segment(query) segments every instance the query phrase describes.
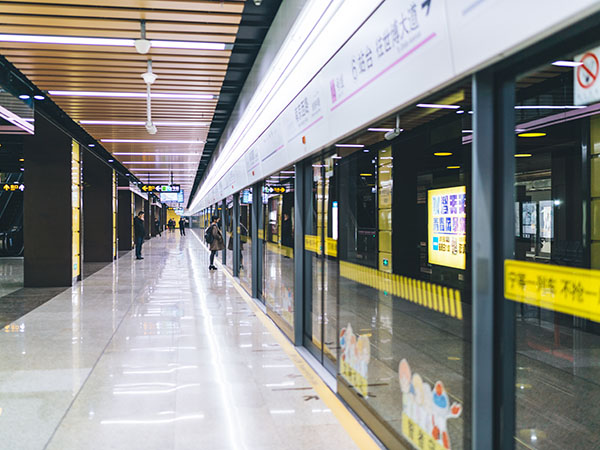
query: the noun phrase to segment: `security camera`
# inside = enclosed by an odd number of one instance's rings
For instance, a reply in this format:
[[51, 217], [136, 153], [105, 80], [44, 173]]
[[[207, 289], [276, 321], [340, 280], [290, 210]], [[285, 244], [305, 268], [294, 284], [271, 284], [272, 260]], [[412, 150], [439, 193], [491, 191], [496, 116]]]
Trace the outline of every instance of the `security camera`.
[[394, 139], [399, 136], [403, 129], [400, 128], [400, 120], [399, 115], [397, 115], [396, 120], [396, 125], [394, 129], [385, 133], [384, 138], [389, 141], [393, 140]]
[[399, 128], [395, 128], [394, 130], [389, 131], [385, 133], [384, 138], [389, 141], [390, 141], [398, 137], [403, 130]]
[[143, 39], [138, 39], [134, 41], [134, 44], [136, 49], [138, 53], [143, 54], [147, 54], [149, 51], [151, 47], [151, 43], [149, 40], [142, 38]]
[[262, 0], [253, 0], [255, 5], [258, 6], [260, 6], [262, 2]]

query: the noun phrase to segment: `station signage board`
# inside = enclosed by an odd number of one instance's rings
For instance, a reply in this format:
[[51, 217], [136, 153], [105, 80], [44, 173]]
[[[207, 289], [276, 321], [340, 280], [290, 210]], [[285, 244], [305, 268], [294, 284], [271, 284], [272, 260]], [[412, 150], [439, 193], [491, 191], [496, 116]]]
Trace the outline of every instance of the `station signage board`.
[[428, 249], [429, 263], [464, 270], [466, 266], [466, 186], [458, 186], [449, 188], [428, 190]]
[[141, 189], [145, 192], [180, 192], [180, 185], [178, 184], [170, 184], [162, 185], [156, 184], [158, 185], [143, 185]]
[[1, 186], [1, 190], [4, 191], [8, 192], [13, 191], [24, 191], [25, 187], [24, 184], [20, 183], [9, 183], [7, 184], [2, 184]]
[[279, 186], [269, 185], [263, 187], [263, 193], [270, 194], [282, 194], [286, 192], [286, 190], [285, 186]]

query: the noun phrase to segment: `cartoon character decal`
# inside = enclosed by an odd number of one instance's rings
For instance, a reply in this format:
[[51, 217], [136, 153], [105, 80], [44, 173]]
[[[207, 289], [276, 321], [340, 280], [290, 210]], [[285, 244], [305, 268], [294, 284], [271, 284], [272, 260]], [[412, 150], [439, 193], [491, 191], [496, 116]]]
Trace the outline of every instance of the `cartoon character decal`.
[[342, 374], [363, 396], [367, 396], [368, 367], [370, 359], [370, 341], [368, 336], [362, 335], [357, 336], [354, 333], [350, 323], [340, 331], [340, 341], [341, 353], [340, 370]]
[[[451, 443], [447, 425], [448, 419], [458, 418], [462, 412], [462, 405], [456, 402], [451, 404], [448, 394], [442, 382], [437, 380], [432, 391], [430, 384], [424, 381], [418, 373], [413, 373], [406, 359], [401, 359], [399, 366], [399, 380], [402, 393], [402, 403], [403, 415], [407, 416], [411, 424], [415, 424], [432, 438], [439, 445], [446, 449], [451, 449]], [[411, 426], [403, 427], [403, 433], [412, 444], [416, 443], [412, 436], [407, 436], [407, 430], [412, 430]]]

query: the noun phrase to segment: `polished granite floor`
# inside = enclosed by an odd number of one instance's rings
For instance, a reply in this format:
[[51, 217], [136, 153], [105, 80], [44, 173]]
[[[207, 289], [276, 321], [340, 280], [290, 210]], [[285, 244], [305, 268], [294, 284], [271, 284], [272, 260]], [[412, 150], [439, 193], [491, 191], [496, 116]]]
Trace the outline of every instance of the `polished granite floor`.
[[144, 244], [145, 260], [135, 261], [132, 254], [125, 255], [7, 326], [0, 337], [0, 448], [65, 450], [76, 449], [282, 449], [355, 448], [354, 444], [336, 419], [222, 271], [207, 271], [208, 255], [192, 229], [186, 237], [167, 233]]

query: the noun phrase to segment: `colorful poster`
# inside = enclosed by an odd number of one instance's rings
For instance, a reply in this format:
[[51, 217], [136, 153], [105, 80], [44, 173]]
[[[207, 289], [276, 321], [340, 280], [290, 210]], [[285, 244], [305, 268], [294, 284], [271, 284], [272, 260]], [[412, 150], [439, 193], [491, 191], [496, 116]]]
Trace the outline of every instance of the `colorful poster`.
[[526, 202], [528, 203], [523, 203], [522, 208], [523, 234], [526, 235], [535, 235], [537, 228], [537, 210], [535, 202]]
[[465, 270], [466, 264], [466, 186], [459, 186], [451, 188], [428, 190], [428, 217], [429, 233], [428, 245], [429, 263]]
[[540, 233], [540, 237], [546, 239], [554, 239], [554, 201], [550, 200], [548, 201], [540, 201], [539, 204]]
[[451, 442], [447, 423], [449, 419], [458, 418], [462, 412], [462, 405], [456, 402], [451, 404], [449, 396], [442, 381], [437, 381], [432, 389], [429, 383], [425, 382], [419, 374], [412, 371], [407, 360], [402, 358], [399, 365], [399, 380], [402, 393], [402, 434], [414, 447], [420, 450], [430, 449], [439, 450], [451, 450]]
[[340, 370], [341, 375], [364, 397], [366, 398], [368, 394], [368, 367], [370, 359], [370, 341], [368, 336], [364, 335], [354, 335], [352, 327], [350, 323], [340, 331], [340, 345], [341, 349]]

